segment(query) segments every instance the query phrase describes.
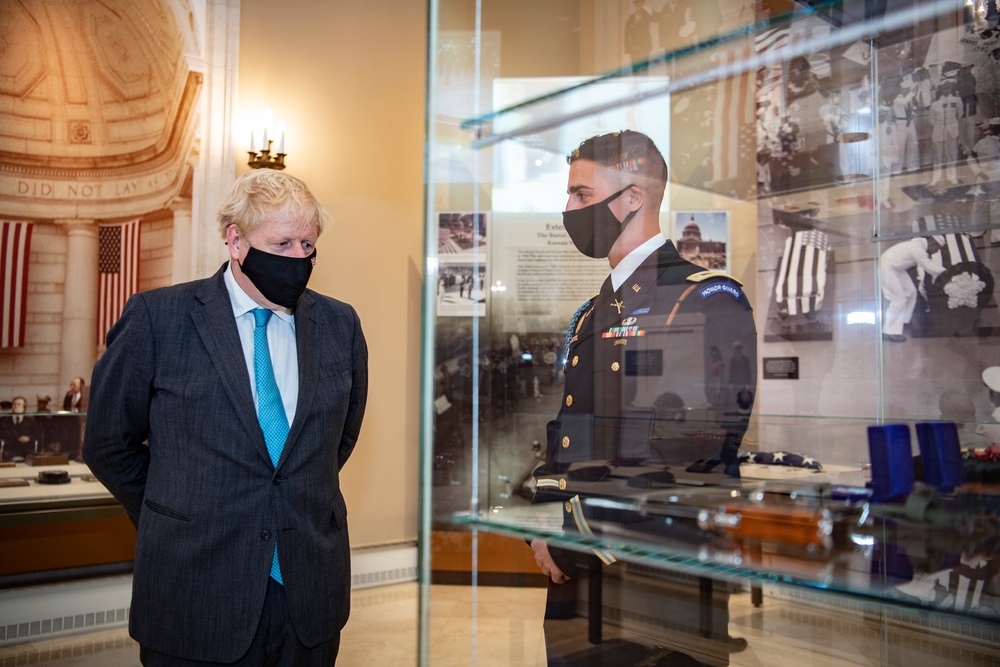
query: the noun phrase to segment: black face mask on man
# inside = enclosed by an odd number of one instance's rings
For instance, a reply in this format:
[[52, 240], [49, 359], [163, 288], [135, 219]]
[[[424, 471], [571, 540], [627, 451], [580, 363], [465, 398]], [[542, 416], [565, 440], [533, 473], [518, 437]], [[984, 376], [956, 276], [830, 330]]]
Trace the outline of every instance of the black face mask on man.
[[303, 258], [282, 256], [261, 251], [250, 246], [247, 255], [240, 264], [242, 271], [266, 299], [285, 308], [294, 308], [305, 289], [315, 263], [317, 254], [315, 249], [309, 256]]
[[582, 254], [594, 258], [602, 258], [607, 257], [612, 247], [626, 226], [639, 210], [631, 211], [620, 224], [610, 207], [610, 203], [634, 186], [630, 184], [602, 201], [580, 209], [563, 212], [563, 223], [573, 243]]

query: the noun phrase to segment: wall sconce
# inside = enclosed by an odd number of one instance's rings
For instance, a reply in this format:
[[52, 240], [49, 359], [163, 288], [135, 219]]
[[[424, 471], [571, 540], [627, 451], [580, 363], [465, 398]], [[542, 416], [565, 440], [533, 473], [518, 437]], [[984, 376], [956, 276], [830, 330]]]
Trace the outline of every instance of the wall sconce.
[[256, 149], [254, 131], [251, 130], [248, 166], [254, 169], [266, 168], [278, 170], [283, 170], [286, 166], [284, 160], [286, 155], [285, 150], [285, 130], [283, 122], [279, 128], [279, 139], [276, 153], [272, 157], [271, 148], [273, 141], [268, 136], [268, 129], [271, 125], [271, 109], [268, 107], [265, 113], [265, 121], [262, 136], [260, 153]]

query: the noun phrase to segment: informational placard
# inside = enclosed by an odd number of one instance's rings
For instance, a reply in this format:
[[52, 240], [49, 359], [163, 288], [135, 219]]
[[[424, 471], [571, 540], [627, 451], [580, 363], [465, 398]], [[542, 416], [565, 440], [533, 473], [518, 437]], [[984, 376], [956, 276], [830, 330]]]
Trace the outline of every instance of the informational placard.
[[597, 293], [609, 270], [607, 259], [594, 259], [586, 257], [575, 248], [562, 224], [561, 213], [494, 213], [493, 237], [494, 243], [491, 259], [490, 297], [493, 301], [494, 313], [503, 318], [499, 330], [523, 333], [532, 332], [556, 332], [564, 330], [578, 307]]
[[763, 357], [763, 379], [786, 379], [795, 380], [799, 379], [799, 357]]

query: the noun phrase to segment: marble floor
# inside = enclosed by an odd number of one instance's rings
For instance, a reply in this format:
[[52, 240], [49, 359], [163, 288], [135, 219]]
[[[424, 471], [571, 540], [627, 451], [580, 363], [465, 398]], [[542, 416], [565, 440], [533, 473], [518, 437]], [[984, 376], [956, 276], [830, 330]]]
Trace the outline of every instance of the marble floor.
[[[1000, 665], [1000, 653], [995, 646], [965, 638], [956, 646], [929, 641], [927, 632], [883, 625], [878, 617], [857, 609], [831, 610], [806, 601], [788, 599], [779, 589], [765, 588], [763, 606], [753, 607], [749, 592], [737, 593], [730, 598], [730, 633], [748, 639], [748, 649], [731, 655], [730, 664], [739, 667], [836, 667], [888, 665], [923, 666]], [[429, 664], [435, 667], [465, 667], [477, 665], [493, 667], [541, 667], [546, 665], [541, 616], [545, 592], [537, 588], [432, 586], [430, 599]], [[338, 665], [344, 667], [417, 665], [418, 587], [414, 582], [354, 591], [352, 598], [352, 616], [343, 633]], [[0, 666], [29, 665], [87, 667], [130, 667], [138, 664], [138, 649], [123, 627], [0, 649]]]

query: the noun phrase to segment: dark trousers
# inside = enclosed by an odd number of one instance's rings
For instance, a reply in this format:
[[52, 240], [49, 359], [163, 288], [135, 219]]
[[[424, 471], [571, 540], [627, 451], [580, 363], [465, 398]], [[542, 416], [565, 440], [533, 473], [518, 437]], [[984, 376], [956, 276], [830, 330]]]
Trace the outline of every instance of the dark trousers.
[[242, 658], [232, 663], [217, 663], [183, 659], [154, 651], [144, 646], [140, 646], [140, 661], [146, 667], [217, 667], [222, 664], [240, 667], [334, 667], [339, 649], [340, 632], [330, 641], [312, 648], [305, 647], [295, 634], [283, 586], [269, 578], [267, 591], [261, 619], [256, 633], [248, 651]]

